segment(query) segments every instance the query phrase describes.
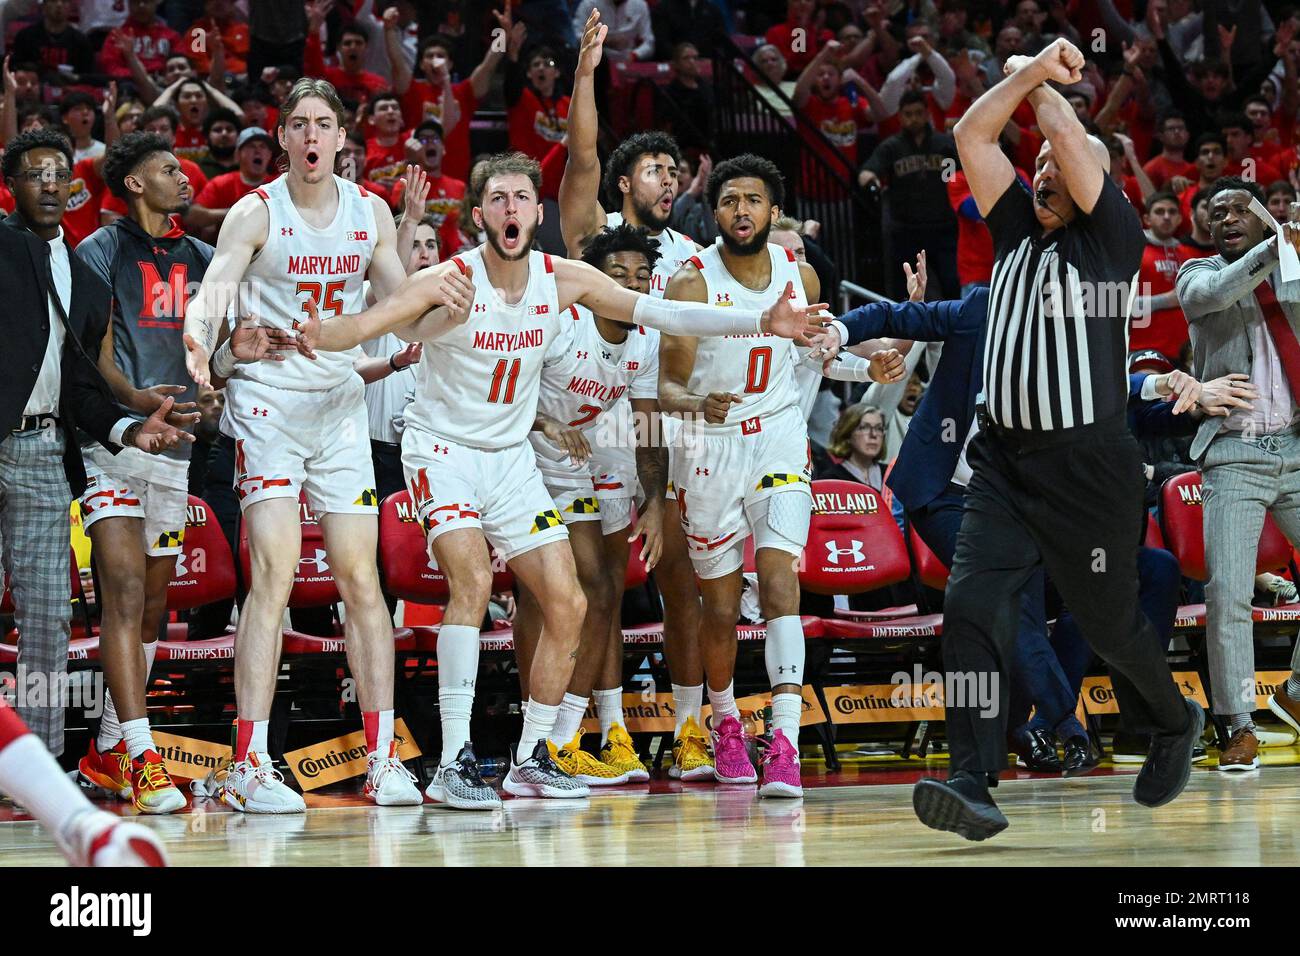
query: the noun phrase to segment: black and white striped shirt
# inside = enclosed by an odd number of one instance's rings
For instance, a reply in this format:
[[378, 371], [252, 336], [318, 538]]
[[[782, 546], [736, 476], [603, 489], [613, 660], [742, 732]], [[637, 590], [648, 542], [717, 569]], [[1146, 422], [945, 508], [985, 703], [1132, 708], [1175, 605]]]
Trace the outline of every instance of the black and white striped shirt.
[[995, 261], [991, 278], [984, 369], [985, 404], [991, 421], [1001, 427], [1028, 430], [1050, 430], [1087, 425], [1123, 414], [1127, 400], [1128, 318], [1145, 240], [1139, 217], [1118, 186], [1107, 176], [1091, 214], [1078, 214], [1069, 225], [1045, 234], [1035, 215], [1033, 197], [1021, 182], [1014, 180], [985, 218], [994, 241]]

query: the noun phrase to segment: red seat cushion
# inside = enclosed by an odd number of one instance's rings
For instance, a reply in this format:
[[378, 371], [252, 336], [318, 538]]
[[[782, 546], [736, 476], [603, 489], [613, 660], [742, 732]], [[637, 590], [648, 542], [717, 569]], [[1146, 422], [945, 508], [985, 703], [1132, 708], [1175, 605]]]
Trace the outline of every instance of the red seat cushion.
[[[286, 630], [283, 635], [283, 653], [293, 655], [301, 655], [324, 654], [329, 655], [344, 654], [346, 650], [345, 638], [341, 635], [325, 637], [307, 634], [292, 630]], [[415, 650], [415, 637], [410, 628], [399, 627], [393, 629], [395, 650], [402, 652]]]
[[863, 611], [835, 608], [835, 616], [846, 619], [864, 621], [883, 621], [917, 615], [919, 610], [916, 604], [902, 606], [872, 611]]
[[910, 576], [911, 564], [902, 534], [881, 494], [860, 483], [834, 480], [812, 482], [814, 507], [806, 546], [799, 576], [801, 587], [813, 593], [826, 595], [859, 593], [879, 589], [905, 580]]
[[[380, 505], [380, 565], [384, 574], [385, 590], [399, 599], [424, 603], [444, 603], [450, 598], [446, 578], [429, 555], [425, 531], [419, 522], [408, 491], [404, 490], [387, 497]], [[490, 550], [493, 575], [492, 592], [510, 591], [513, 586], [513, 576], [505, 562], [495, 551]]]
[[186, 610], [234, 597], [236, 592], [236, 571], [229, 545], [221, 528], [210, 508], [203, 500], [192, 495], [188, 498], [183, 550], [176, 558], [176, 568], [167, 590], [167, 608], [174, 610]]
[[[69, 641], [68, 661], [99, 660], [99, 636], [81, 638], [74, 638]], [[0, 663], [13, 663], [17, 661], [19, 649], [17, 644], [0, 644]]]
[[852, 621], [840, 619], [824, 619], [824, 634], [829, 639], [855, 640], [868, 639], [892, 639], [914, 637], [938, 637], [942, 635], [943, 614], [929, 614], [883, 621]]
[[[296, 567], [288, 601], [288, 607], [322, 607], [337, 603], [340, 599], [336, 584], [329, 566], [322, 533], [318, 519], [306, 503], [305, 496], [300, 495], [299, 503], [301, 532], [300, 558]], [[239, 555], [244, 582], [252, 581], [251, 557], [247, 534], [247, 522], [241, 524]]]
[[933, 552], [915, 530], [909, 524], [909, 539], [918, 577], [925, 586], [939, 590], [945, 590], [949, 575], [949, 569]]
[[[1178, 560], [1183, 575], [1204, 582], [1208, 577], [1205, 555], [1201, 478], [1198, 472], [1189, 472], [1166, 480], [1161, 491], [1161, 521], [1165, 544]], [[1276, 571], [1287, 566], [1292, 554], [1291, 546], [1270, 515], [1266, 514], [1257, 549], [1256, 571]]]

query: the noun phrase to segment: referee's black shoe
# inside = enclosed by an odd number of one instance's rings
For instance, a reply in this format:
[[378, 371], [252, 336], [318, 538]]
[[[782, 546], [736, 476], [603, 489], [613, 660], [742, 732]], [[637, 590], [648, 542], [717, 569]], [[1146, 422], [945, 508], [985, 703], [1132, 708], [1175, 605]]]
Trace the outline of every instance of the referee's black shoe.
[[1004, 830], [1010, 824], [989, 795], [984, 774], [976, 775], [959, 770], [946, 782], [924, 777], [914, 786], [913, 797], [914, 811], [923, 824], [931, 828], [956, 833], [967, 840], [982, 841]]
[[1193, 758], [1193, 750], [1204, 729], [1205, 711], [1194, 701], [1184, 698], [1189, 715], [1188, 726], [1181, 733], [1152, 735], [1148, 756], [1135, 781], [1133, 793], [1134, 800], [1141, 805], [1153, 808], [1168, 804], [1181, 793], [1189, 780]]

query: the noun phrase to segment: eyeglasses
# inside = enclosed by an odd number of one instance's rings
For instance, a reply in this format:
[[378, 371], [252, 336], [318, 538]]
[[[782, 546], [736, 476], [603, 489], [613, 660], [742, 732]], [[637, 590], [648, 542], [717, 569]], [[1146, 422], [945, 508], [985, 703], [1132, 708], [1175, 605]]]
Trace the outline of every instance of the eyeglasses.
[[869, 424], [859, 424], [854, 431], [865, 433], [871, 435], [879, 435], [883, 436], [885, 433], [885, 429], [883, 425]]
[[60, 184], [66, 184], [70, 182], [72, 177], [71, 171], [66, 169], [54, 170], [38, 169], [40, 170], [29, 170], [21, 173], [20, 178], [30, 185], [36, 186], [52, 180]]

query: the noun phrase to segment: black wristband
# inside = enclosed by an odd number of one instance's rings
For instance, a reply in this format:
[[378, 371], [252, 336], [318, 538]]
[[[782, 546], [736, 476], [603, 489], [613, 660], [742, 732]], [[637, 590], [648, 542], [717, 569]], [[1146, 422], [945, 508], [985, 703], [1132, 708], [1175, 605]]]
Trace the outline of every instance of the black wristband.
[[393, 372], [397, 372], [402, 369], [396, 365], [395, 361], [396, 355], [401, 353], [394, 353], [390, 356], [389, 363], [391, 368]]

